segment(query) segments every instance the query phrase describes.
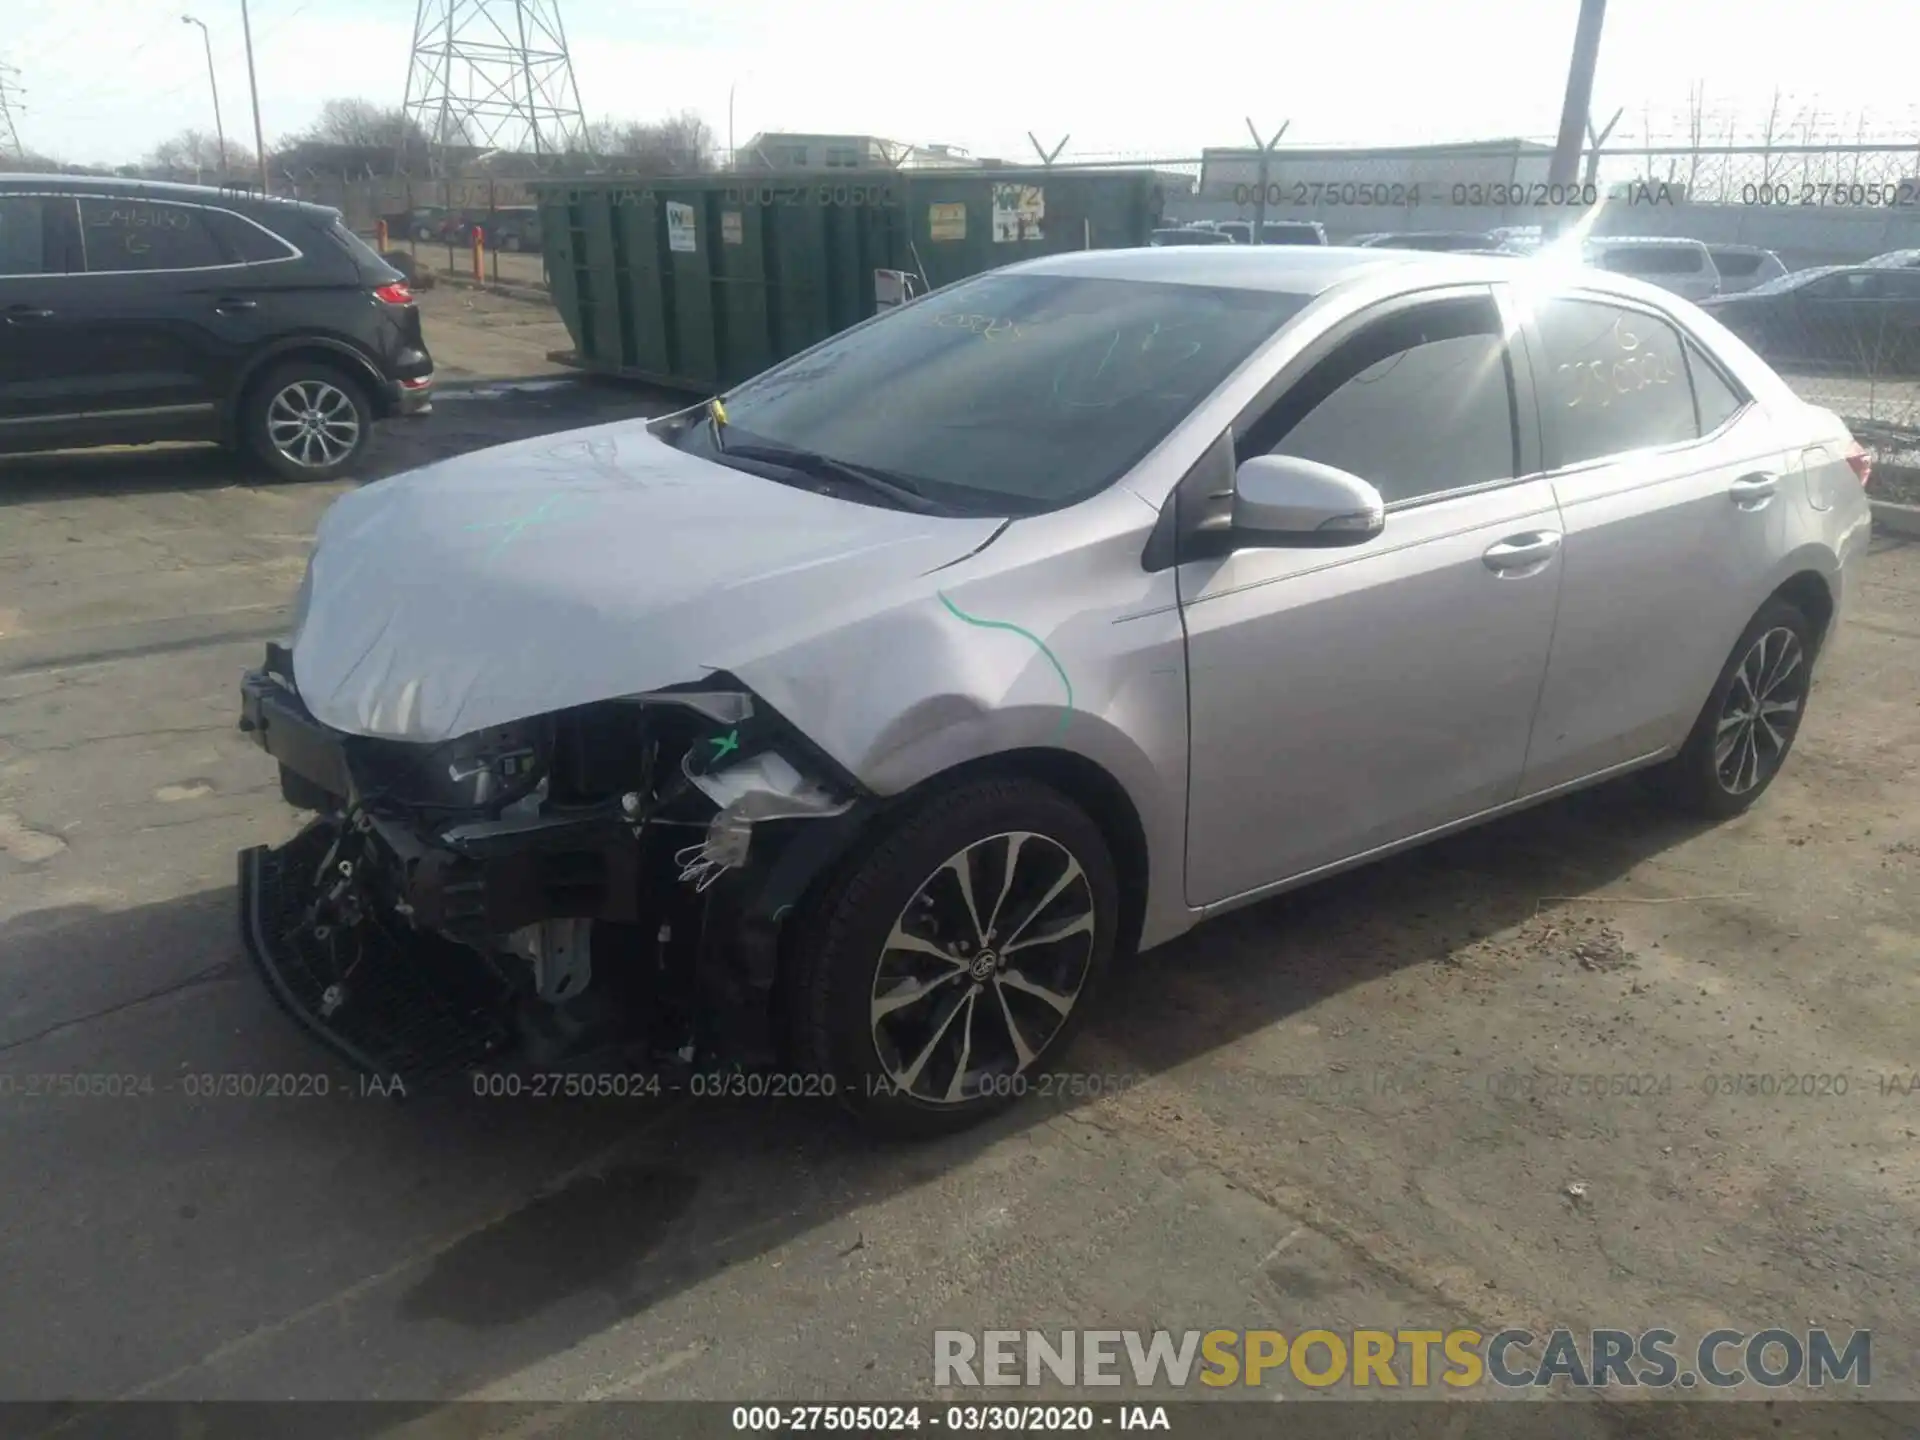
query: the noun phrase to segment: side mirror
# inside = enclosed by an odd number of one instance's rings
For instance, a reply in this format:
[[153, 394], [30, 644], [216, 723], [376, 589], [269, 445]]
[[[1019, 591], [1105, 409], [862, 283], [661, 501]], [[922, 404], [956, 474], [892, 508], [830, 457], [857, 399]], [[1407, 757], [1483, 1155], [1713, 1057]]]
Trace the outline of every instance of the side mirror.
[[1385, 503], [1375, 486], [1347, 472], [1319, 463], [1282, 454], [1251, 457], [1237, 468], [1232, 509], [1232, 529], [1235, 539], [1245, 544], [1278, 546], [1336, 546], [1361, 544], [1383, 532]]

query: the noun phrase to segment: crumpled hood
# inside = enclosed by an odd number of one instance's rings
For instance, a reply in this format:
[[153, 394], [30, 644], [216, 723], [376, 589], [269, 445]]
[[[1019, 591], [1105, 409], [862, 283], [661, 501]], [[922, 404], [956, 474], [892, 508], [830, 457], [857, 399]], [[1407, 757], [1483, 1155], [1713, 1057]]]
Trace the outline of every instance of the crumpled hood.
[[823, 496], [686, 455], [648, 434], [643, 421], [627, 421], [477, 451], [343, 495], [325, 515], [296, 609], [293, 665], [301, 697], [320, 722], [350, 733], [433, 742], [526, 717], [739, 668], [910, 598], [933, 594], [932, 571], [982, 546], [1001, 527], [999, 520], [931, 517]]

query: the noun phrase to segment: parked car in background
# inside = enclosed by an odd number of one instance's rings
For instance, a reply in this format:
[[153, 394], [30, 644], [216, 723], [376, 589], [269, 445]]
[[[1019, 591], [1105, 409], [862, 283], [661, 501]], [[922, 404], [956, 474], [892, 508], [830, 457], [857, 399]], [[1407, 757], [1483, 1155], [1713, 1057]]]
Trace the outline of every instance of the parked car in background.
[[202, 439], [245, 448], [287, 479], [326, 479], [352, 470], [379, 420], [429, 409], [434, 370], [413, 296], [401, 277], [328, 208], [207, 188], [96, 177], [0, 176], [0, 452]]
[[[543, 247], [540, 217], [537, 206], [503, 208], [475, 218], [475, 222], [483, 231], [487, 245], [493, 249], [509, 252], [523, 252], [539, 253]], [[471, 226], [467, 234], [471, 238]]]
[[1865, 265], [1850, 267], [1822, 267], [1788, 274], [1744, 293], [1702, 303], [1711, 314], [1773, 363], [1832, 366], [1867, 375], [1920, 375], [1920, 269]]
[[1501, 251], [1509, 253], [1530, 254], [1537, 252], [1545, 242], [1543, 227], [1536, 225], [1499, 227], [1487, 233]]
[[[1318, 221], [1265, 221], [1260, 228], [1260, 243], [1267, 245], [1326, 245], [1328, 241], [1324, 226]], [[1215, 227], [1219, 232], [1231, 236], [1237, 244], [1254, 244], [1254, 223], [1243, 220], [1218, 221]]]
[[439, 207], [419, 207], [409, 213], [407, 227], [403, 233], [417, 242], [445, 241], [458, 222], [457, 217], [447, 209]]
[[[1237, 245], [1210, 257], [1088, 250], [1004, 266], [879, 315], [694, 408], [480, 451], [343, 495], [321, 520], [291, 639], [241, 685], [243, 726], [280, 766], [283, 792], [316, 818], [285, 846], [246, 853], [239, 896], [247, 944], [280, 1001], [357, 1064], [471, 1086], [475, 1069], [600, 1069], [757, 1066], [807, 1077], [891, 1132], [945, 1131], [1005, 1106], [1059, 1061], [1115, 959], [1287, 889], [1632, 770], [1694, 813], [1725, 820], [1751, 807], [1785, 764], [1870, 534], [1864, 455], [1836, 415], [1803, 402], [1749, 349], [1654, 287], [1586, 270], [1551, 273], [1468, 256]], [[927, 321], [933, 312], [990, 317], [1025, 341]]]
[[1155, 247], [1178, 246], [1229, 245], [1235, 243], [1232, 236], [1215, 230], [1192, 227], [1178, 227], [1156, 230], [1151, 233], [1148, 244]]
[[1666, 237], [1607, 237], [1591, 238], [1584, 243], [1585, 263], [1603, 270], [1640, 279], [1696, 302], [1720, 293], [1721, 278], [1706, 244], [1696, 240]]
[[1369, 234], [1358, 237], [1351, 243], [1364, 248], [1387, 248], [1428, 252], [1487, 251], [1501, 248], [1499, 242], [1488, 232], [1432, 232], [1392, 232]]
[[1720, 294], [1727, 295], [1741, 293], [1789, 273], [1788, 269], [1775, 252], [1760, 247], [1737, 244], [1709, 244], [1708, 250], [1720, 279]]
[[1874, 268], [1905, 268], [1920, 269], [1920, 249], [1902, 249], [1884, 253], [1864, 262], [1866, 266]]
[[1270, 245], [1313, 245], [1324, 246], [1329, 243], [1324, 225], [1317, 221], [1267, 221], [1261, 227], [1262, 244]]

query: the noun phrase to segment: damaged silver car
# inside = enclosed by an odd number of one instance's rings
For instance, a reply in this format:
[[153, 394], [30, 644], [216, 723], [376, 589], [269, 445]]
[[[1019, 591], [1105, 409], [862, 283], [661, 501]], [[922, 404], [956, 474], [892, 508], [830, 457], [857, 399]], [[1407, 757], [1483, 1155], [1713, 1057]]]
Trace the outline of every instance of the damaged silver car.
[[1710, 817], [1736, 814], [1764, 791], [1786, 757], [1868, 527], [1864, 457], [1835, 416], [1802, 403], [1739, 340], [1675, 297], [1620, 277], [1410, 251], [1229, 248], [1089, 252], [1018, 264], [936, 292], [839, 334], [703, 406], [467, 454], [345, 495], [323, 518], [288, 642], [242, 683], [243, 726], [279, 764], [285, 798], [316, 817], [292, 842], [241, 857], [245, 935], [271, 990], [298, 1019], [359, 1066], [419, 1079], [501, 1072], [766, 1076], [750, 1093], [835, 1095], [884, 1127], [923, 1132], [978, 1118], [1057, 1064], [1115, 955], [1164, 943], [1210, 915], [1570, 789], [1639, 768]]

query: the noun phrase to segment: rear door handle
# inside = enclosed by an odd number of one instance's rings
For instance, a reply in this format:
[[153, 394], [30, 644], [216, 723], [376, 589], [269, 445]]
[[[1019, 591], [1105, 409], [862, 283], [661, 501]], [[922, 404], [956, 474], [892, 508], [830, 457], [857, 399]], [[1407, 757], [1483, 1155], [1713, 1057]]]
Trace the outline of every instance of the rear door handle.
[[1756, 510], [1764, 507], [1775, 494], [1778, 488], [1778, 476], [1765, 472], [1753, 472], [1732, 482], [1728, 491], [1730, 497], [1738, 507], [1747, 510]]
[[16, 304], [6, 308], [5, 314], [9, 321], [32, 320], [42, 320], [52, 318], [54, 312], [49, 309], [36, 307], [25, 304]]
[[217, 301], [214, 307], [218, 313], [224, 314], [234, 312], [255, 310], [258, 302], [250, 299], [235, 297], [223, 297]]
[[1535, 531], [1512, 536], [1487, 548], [1483, 557], [1488, 568], [1501, 575], [1520, 575], [1536, 573], [1558, 552], [1563, 536], [1555, 531]]

